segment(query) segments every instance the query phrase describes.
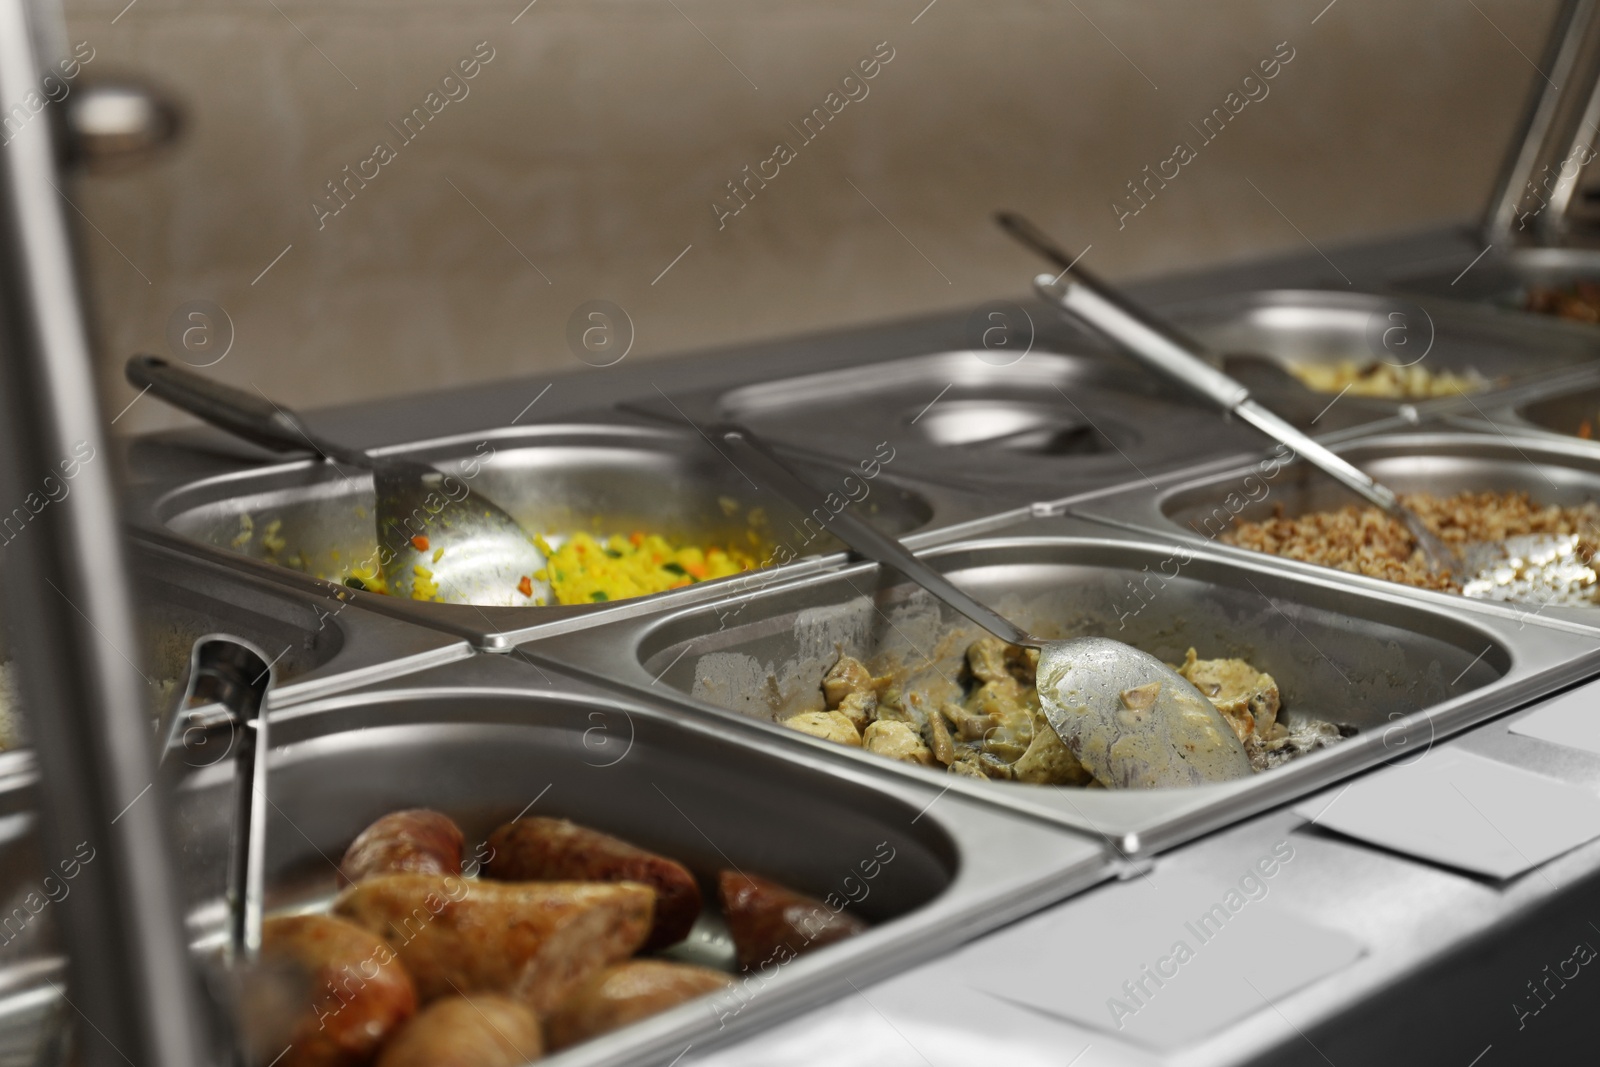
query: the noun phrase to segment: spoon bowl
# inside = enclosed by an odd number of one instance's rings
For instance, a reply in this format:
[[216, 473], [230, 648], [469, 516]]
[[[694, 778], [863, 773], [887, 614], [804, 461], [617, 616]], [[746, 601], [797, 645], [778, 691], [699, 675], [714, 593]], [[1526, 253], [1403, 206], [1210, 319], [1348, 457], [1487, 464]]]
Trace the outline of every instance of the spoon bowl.
[[414, 461], [373, 455], [314, 436], [297, 414], [265, 397], [226, 386], [152, 356], [139, 355], [128, 360], [127, 380], [185, 411], [235, 435], [276, 451], [313, 451], [342, 471], [343, 465], [372, 472], [376, 499], [377, 565], [390, 596], [484, 606], [527, 606], [550, 601], [550, 589], [536, 577], [546, 564], [543, 553], [517, 521], [497, 504], [471, 489], [463, 478]]

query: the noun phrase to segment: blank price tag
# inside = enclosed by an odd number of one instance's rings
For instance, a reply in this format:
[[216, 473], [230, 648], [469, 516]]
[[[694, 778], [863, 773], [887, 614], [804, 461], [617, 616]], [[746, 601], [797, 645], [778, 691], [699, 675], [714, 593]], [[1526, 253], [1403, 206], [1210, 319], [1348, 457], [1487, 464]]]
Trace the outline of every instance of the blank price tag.
[[1355, 782], [1329, 800], [1320, 798], [1293, 809], [1319, 826], [1425, 860], [1504, 880], [1525, 872], [1600, 835], [1600, 800], [1587, 790], [1462, 750], [1433, 750], [1413, 764], [1386, 769]]
[[1590, 684], [1560, 696], [1510, 726], [1509, 732], [1600, 754], [1600, 684]]
[[956, 962], [968, 986], [998, 998], [1162, 1049], [1187, 1045], [1246, 1016], [1270, 1009], [1277, 999], [1355, 961], [1364, 948], [1348, 935], [1300, 920], [1273, 904], [1274, 880], [1248, 865], [1234, 882], [1159, 873], [1114, 884], [1025, 921], [964, 951]]

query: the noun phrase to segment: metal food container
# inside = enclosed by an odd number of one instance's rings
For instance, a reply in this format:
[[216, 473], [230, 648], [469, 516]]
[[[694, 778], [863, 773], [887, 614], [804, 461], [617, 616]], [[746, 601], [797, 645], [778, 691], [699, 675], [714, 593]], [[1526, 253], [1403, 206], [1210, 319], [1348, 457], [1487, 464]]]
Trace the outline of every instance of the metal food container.
[[[147, 685], [147, 703], [153, 714], [171, 708], [180, 695], [195, 640], [210, 633], [225, 633], [254, 643], [272, 662], [276, 683], [268, 698], [274, 708], [471, 656], [470, 646], [460, 638], [404, 624], [351, 604], [352, 596], [303, 597], [284, 590], [281, 585], [237, 573], [168, 548], [146, 545], [136, 547], [129, 557], [139, 605], [138, 620], [145, 647], [125, 651], [137, 663]], [[0, 775], [8, 770], [32, 772], [32, 750], [17, 748], [0, 753]]]
[[[1207, 541], [1211, 549], [1237, 560], [1268, 561], [1299, 573], [1325, 575], [1361, 588], [1385, 588], [1443, 605], [1470, 604], [1518, 618], [1536, 614], [1543, 620], [1600, 627], [1600, 607], [1478, 600], [1423, 590], [1223, 544], [1216, 540], [1237, 522], [1268, 519], [1279, 506], [1288, 517], [1365, 502], [1328, 476], [1302, 463], [1283, 465], [1268, 462], [1229, 467], [1221, 466], [1180, 480], [1157, 493], [1132, 488], [1073, 506], [1074, 513], [1163, 537]], [[1498, 433], [1462, 433], [1436, 429], [1358, 438], [1335, 446], [1340, 455], [1398, 492], [1425, 491], [1444, 496], [1465, 491], [1526, 491], [1535, 503], [1573, 506], [1600, 499], [1600, 449], [1579, 440], [1530, 435], [1510, 427]]]
[[1257, 439], [1114, 357], [1039, 350], [1021, 353], [980, 350], [935, 352], [729, 388], [701, 390], [627, 406], [668, 422], [741, 423], [772, 442], [851, 465], [885, 447], [894, 449], [893, 470], [930, 482], [982, 492], [999, 503], [1018, 504], [1083, 492], [1192, 463], [1204, 455], [1226, 455], [1256, 449]]
[[[783, 559], [776, 545], [811, 565], [842, 548], [820, 523], [758, 488], [699, 434], [620, 422], [493, 430], [386, 450], [454, 472], [504, 508], [531, 533], [554, 537], [582, 530], [598, 536], [642, 530], [705, 544], [737, 545], [761, 559]], [[494, 607], [412, 601], [343, 587], [349, 566], [373, 558], [376, 547], [371, 477], [307, 459], [146, 489], [135, 507], [139, 535], [296, 588], [309, 597], [352, 596], [357, 605], [459, 635], [484, 648], [503, 648], [538, 631], [586, 625], [603, 614], [643, 611], [658, 599], [705, 599], [726, 590], [726, 579], [630, 600], [578, 605]], [[1001, 510], [973, 496], [907, 482], [894, 464], [866, 454], [858, 465], [815, 464], [812, 475], [822, 485], [843, 487], [857, 512], [895, 535], [958, 527]]]
[[1397, 281], [1396, 288], [1410, 293], [1443, 299], [1474, 302], [1521, 320], [1547, 321], [1568, 329], [1576, 337], [1593, 336], [1594, 324], [1526, 310], [1529, 293], [1536, 289], [1566, 289], [1580, 282], [1600, 282], [1600, 249], [1565, 247], [1522, 247], [1490, 252], [1467, 269], [1417, 275]]
[[[1398, 417], [1411, 422], [1436, 414], [1494, 404], [1509, 389], [1595, 365], [1600, 355], [1600, 340], [1534, 320], [1514, 319], [1460, 303], [1433, 301], [1423, 304], [1400, 297], [1367, 293], [1311, 290], [1265, 290], [1215, 297], [1167, 308], [1165, 314], [1204, 345], [1218, 365], [1249, 385], [1257, 399], [1300, 427], [1325, 432], [1351, 428]], [[1485, 389], [1465, 396], [1401, 399], [1321, 392], [1311, 389], [1291, 373], [1292, 368], [1336, 364], [1342, 361], [1460, 375], [1475, 373], [1487, 380]]]
[[1358, 730], [1340, 743], [1244, 781], [1195, 788], [1121, 792], [978, 780], [899, 762], [803, 735], [774, 723], [789, 713], [821, 707], [821, 677], [843, 651], [878, 669], [895, 661], [951, 677], [969, 640], [982, 632], [910, 585], [870, 564], [757, 590], [722, 603], [659, 612], [576, 638], [561, 636], [528, 647], [530, 656], [581, 670], [631, 691], [663, 695], [712, 722], [741, 723], [770, 746], [805, 747], [886, 775], [902, 776], [1108, 838], [1126, 855], [1163, 849], [1325, 786], [1350, 773], [1417, 752], [1439, 737], [1516, 706], [1594, 670], [1600, 659], [1591, 637], [1415, 599], [1397, 591], [1353, 589], [1340, 573], [1293, 573], [1258, 560], [1238, 559], [1185, 540], [1166, 542], [1072, 520], [1037, 520], [1023, 525], [1033, 535], [975, 540], [930, 549], [924, 555], [968, 592], [1043, 637], [1105, 634], [1177, 663], [1194, 646], [1203, 658], [1241, 657], [1274, 676], [1283, 694], [1285, 721], [1310, 716]]
[[[466, 833], [469, 853], [498, 824], [526, 812], [570, 818], [674, 858], [696, 873], [709, 904], [691, 939], [671, 952], [702, 965], [732, 967], [732, 945], [716, 914], [715, 872], [730, 867], [767, 876], [819, 898], [835, 892], [873, 926], [867, 933], [786, 964], [775, 974], [743, 978], [736, 986], [550, 1057], [551, 1064], [660, 1062], [809, 1007], [954, 946], [1110, 875], [1105, 849], [1088, 839], [1003, 815], [917, 784], [885, 780], [799, 752], [773, 752], [712, 724], [689, 722], [646, 701], [613, 697], [550, 669], [540, 678], [509, 657], [478, 656], [390, 687], [308, 703], [273, 714], [267, 859], [268, 910], [316, 907], [335, 893], [335, 860], [363, 827], [388, 811], [427, 806], [454, 816]], [[223, 938], [232, 762], [185, 758], [177, 790], [174, 808], [192, 935], [201, 950]], [[49, 1013], [58, 960], [38, 950], [0, 971], [0, 1028], [16, 1044]], [[37, 880], [23, 788], [0, 792], [16, 818], [0, 814], [1, 851], [7, 901]]]
[[1588, 384], [1561, 391], [1559, 395], [1533, 400], [1515, 407], [1514, 412], [1520, 422], [1533, 428], [1566, 437], [1576, 437], [1582, 440], [1593, 440], [1596, 425], [1600, 423], [1600, 384]]
[[1528, 389], [1502, 399], [1501, 403], [1468, 414], [1453, 416], [1449, 421], [1456, 425], [1482, 432], [1513, 433], [1519, 436], [1549, 437], [1563, 444], [1576, 446], [1581, 441], [1595, 441], [1600, 429], [1600, 368], [1593, 374], [1560, 383], [1558, 387]]

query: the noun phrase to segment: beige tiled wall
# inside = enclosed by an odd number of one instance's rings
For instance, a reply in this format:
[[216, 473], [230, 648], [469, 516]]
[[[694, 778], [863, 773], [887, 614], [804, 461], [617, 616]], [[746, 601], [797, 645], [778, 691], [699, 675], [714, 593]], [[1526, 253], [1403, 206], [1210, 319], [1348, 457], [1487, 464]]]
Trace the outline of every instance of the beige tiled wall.
[[[606, 298], [628, 309], [638, 337], [628, 358], [938, 309], [1023, 293], [1036, 266], [991, 226], [994, 208], [1018, 207], [1091, 255], [1085, 262], [1121, 278], [1471, 217], [1483, 202], [1530, 85], [1555, 4], [1546, 0], [1234, 0], [935, 0], [534, 0], [237, 0], [77, 0], [69, 5], [70, 37], [96, 49], [88, 74], [145, 74], [171, 89], [187, 110], [188, 138], [166, 161], [131, 176], [86, 178], [75, 187], [104, 344], [105, 403], [113, 414], [135, 395], [121, 380], [121, 360], [138, 349], [164, 351], [172, 312], [192, 299], [213, 300], [233, 320], [234, 348], [210, 373], [306, 406], [580, 365], [566, 343], [567, 320], [582, 302]], [[1294, 56], [1212, 143], [1202, 145], [1192, 129], [1284, 41]], [[483, 41], [492, 58], [408, 145], [390, 129]], [[810, 144], [790, 130], [883, 41], [894, 55]], [[1199, 152], [1147, 207], [1120, 227], [1112, 202], [1185, 139]], [[783, 140], [796, 156], [721, 230], [713, 206], [742, 168], [768, 159]], [[335, 217], [317, 218], [324, 183], [371, 156], [381, 140], [396, 153]], [[116, 424], [120, 432], [171, 424], [175, 418], [146, 397]]]

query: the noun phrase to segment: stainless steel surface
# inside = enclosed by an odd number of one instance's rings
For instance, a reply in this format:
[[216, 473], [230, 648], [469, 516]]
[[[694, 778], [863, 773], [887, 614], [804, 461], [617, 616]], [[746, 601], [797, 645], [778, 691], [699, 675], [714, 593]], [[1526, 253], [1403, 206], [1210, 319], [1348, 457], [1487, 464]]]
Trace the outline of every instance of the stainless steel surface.
[[[273, 794], [267, 852], [269, 909], [315, 906], [335, 892], [333, 858], [373, 819], [392, 810], [426, 805], [457, 818], [473, 846], [501, 822], [527, 811], [571, 818], [675, 857], [710, 887], [718, 870], [734, 864], [816, 895], [846, 894], [874, 929], [731, 989], [550, 1058], [554, 1065], [666, 1062], [690, 1045], [704, 1049], [947, 950], [1109, 876], [1112, 868], [1104, 848], [1084, 838], [1000, 814], [921, 785], [888, 781], [808, 755], [767, 751], [734, 733], [686, 720], [645, 701], [608, 695], [550, 669], [542, 677], [511, 657], [478, 657], [401, 685], [324, 700], [273, 713]], [[177, 815], [190, 928], [197, 946], [214, 945], [223, 935], [231, 765], [227, 760], [191, 772], [178, 794]], [[727, 935], [708, 920], [684, 949], [705, 960], [732, 961]], [[14, 995], [0, 1004], [0, 1020], [14, 1007], [21, 1027], [39, 975], [13, 963]], [[32, 848], [25, 833], [10, 845], [12, 856]], [[3, 866], [23, 883], [28, 873], [10, 861]], [[26, 804], [0, 790], [0, 803]]]
[[182, 676], [182, 665], [197, 637], [219, 629], [260, 647], [274, 667], [274, 688], [267, 698], [271, 707], [280, 707], [470, 656], [471, 651], [465, 640], [403, 623], [353, 604], [353, 595], [307, 596], [285, 590], [281, 584], [258, 579], [170, 548], [138, 544], [131, 557], [139, 589], [139, 606], [151, 683], [163, 689]]
[[[1038, 916], [1061, 930], [1103, 920], [1105, 900], [1153, 888], [1179, 911], [1201, 916], [1276, 850], [1293, 849], [1291, 862], [1278, 867], [1260, 906], [1357, 940], [1365, 953], [1350, 965], [1267, 1003], [1245, 988], [1238, 1017], [1184, 1048], [1154, 1049], [1116, 1031], [1109, 1019], [1099, 1027], [983, 996], [971, 999], [957, 1026], [949, 1021], [948, 989], [971, 988], [975, 959], [988, 951], [984, 941], [873, 985], [851, 998], [702, 1056], [693, 1051], [682, 1063], [710, 1067], [804, 1067], [821, 1062], [867, 1067], [877, 1063], [920, 1063], [907, 1044], [939, 1063], [1065, 1064], [1079, 1054], [1079, 1067], [1199, 1067], [1428, 1064], [1485, 1065], [1580, 1062], [1591, 1040], [1593, 1001], [1579, 984], [1540, 986], [1580, 942], [1593, 946], [1592, 909], [1600, 878], [1600, 841], [1593, 841], [1509, 883], [1489, 882], [1324, 832], [1290, 810], [1269, 812], [1153, 860], [1134, 878], [1102, 885]], [[1412, 756], [1420, 761], [1463, 748], [1592, 790], [1600, 790], [1600, 757], [1506, 733], [1517, 713]], [[1107, 996], [1125, 996], [1119, 985], [1131, 975], [1101, 967]], [[1161, 1001], [1195, 995], [1186, 977], [1159, 990]], [[1336, 802], [1343, 785], [1307, 801], [1315, 808]]]
[[135, 169], [157, 159], [176, 141], [181, 125], [178, 107], [154, 86], [142, 81], [120, 79], [83, 85], [65, 99], [69, 151], [73, 160], [94, 172], [115, 173]]
[[[1308, 467], [1263, 462], [1182, 479], [1157, 495], [1128, 489], [1074, 505], [1074, 513], [1167, 538], [1208, 542], [1211, 549], [1237, 559], [1265, 560], [1298, 573], [1331, 574], [1359, 588], [1387, 588], [1437, 604], [1472, 604], [1506, 616], [1575, 624], [1582, 627], [1600, 626], [1600, 607], [1579, 606], [1546, 597], [1500, 603], [1501, 590], [1489, 591], [1495, 599], [1471, 599], [1423, 590], [1221, 544], [1217, 539], [1238, 521], [1257, 521], [1271, 516], [1280, 506], [1287, 515], [1338, 508], [1357, 501], [1348, 491]], [[1466, 491], [1523, 491], [1537, 503], [1570, 506], [1600, 500], [1600, 449], [1575, 439], [1539, 438], [1510, 428], [1497, 433], [1467, 433], [1432, 430], [1355, 439], [1335, 446], [1346, 458], [1404, 492], [1423, 491], [1443, 495]]]
[[[159, 715], [173, 708], [187, 680], [188, 659], [198, 638], [219, 630], [261, 647], [272, 662], [277, 681], [268, 701], [278, 708], [472, 656], [467, 641], [355, 607], [346, 599], [297, 596], [278, 584], [238, 574], [172, 550], [136, 545], [129, 558], [134, 577], [138, 640], [125, 648], [129, 660], [138, 665], [142, 683], [133, 687], [141, 722], [152, 725], [141, 737], [142, 744], [159, 735]], [[0, 752], [0, 782], [12, 776], [32, 777], [38, 771], [34, 749], [25, 746]], [[0, 662], [15, 654], [0, 641]], [[214, 706], [195, 709], [203, 715], [215, 710]]]
[[972, 635], [924, 594], [868, 565], [806, 578], [719, 604], [663, 611], [585, 635], [553, 637], [527, 649], [535, 658], [571, 666], [626, 689], [663, 695], [716, 721], [743, 723], [773, 746], [810, 748], [890, 774], [902, 775], [1105, 837], [1129, 854], [1167, 848], [1315, 789], [1521, 704], [1600, 667], [1592, 637], [1485, 610], [1468, 611], [1383, 588], [1360, 589], [1324, 570], [1300, 575], [1255, 559], [1237, 559], [1193, 542], [1154, 540], [1072, 521], [1042, 520], [1025, 525], [1057, 535], [986, 539], [932, 549], [923, 554], [957, 583], [1037, 633], [1113, 635], [1172, 662], [1193, 645], [1203, 656], [1243, 656], [1278, 680], [1287, 722], [1310, 716], [1359, 728], [1355, 737], [1240, 783], [1154, 791], [1077, 790], [967, 779], [893, 761], [811, 738], [773, 724], [779, 717], [820, 705], [820, 678], [841, 652], [898, 657], [912, 668], [951, 678]]
[[[1278, 1005], [1287, 1016], [1312, 1034], [1323, 1048], [1325, 1031], [1313, 1026], [1349, 1012], [1356, 1001], [1378, 999], [1388, 1003], [1406, 1003], [1397, 986], [1421, 956], [1442, 952], [1441, 945], [1455, 945], [1488, 929], [1493, 924], [1534, 911], [1549, 877], [1524, 879], [1510, 887], [1490, 887], [1374, 853], [1347, 847], [1330, 847], [1326, 839], [1312, 838], [1320, 861], [1292, 886], [1294, 898], [1323, 916], [1338, 905], [1338, 925], [1349, 924], [1367, 938], [1376, 958], [1370, 966], [1364, 962], [1358, 973], [1319, 985]], [[1030, 1020], [1038, 1039], [1036, 1059], [1055, 1063], [1075, 1035], [1070, 1027], [981, 998], [966, 1005], [959, 1023], [952, 1026], [945, 998], [950, 988], [961, 985], [959, 956], [933, 965], [934, 979], [917, 986], [913, 995], [930, 1022], [919, 1028], [907, 1027], [898, 1007], [906, 1002], [903, 997], [890, 1006], [885, 991], [894, 984], [873, 986], [860, 979], [869, 999], [853, 997], [798, 1020], [788, 1031], [798, 1030], [815, 1037], [814, 1055], [792, 1062], [812, 1062], [839, 1054], [845, 1040], [854, 1051], [873, 1047], [866, 1039], [885, 1030], [883, 1019], [889, 1018], [896, 1035], [903, 1029], [920, 1045], [924, 1039], [951, 1041], [950, 1048], [972, 1048], [974, 1062], [980, 1062], [996, 1048], [996, 1034], [1006, 1034], [1005, 1049], [1018, 1049], [1018, 1034]], [[503, 387], [491, 389], [459, 390], [445, 396], [368, 405], [356, 415], [374, 432], [392, 433], [397, 425], [413, 436], [418, 426], [425, 426], [432, 435], [479, 425], [487, 398], [500, 397]], [[1233, 830], [1215, 834], [1156, 862], [1234, 870], [1233, 860], [1270, 834], [1276, 840], [1295, 820], [1281, 812], [1253, 818]], [[1229, 1028], [1193, 1055], [1177, 1057], [1186, 1064], [1234, 1062], [1244, 1055], [1300, 1042], [1299, 1034], [1286, 1036], [1282, 1016], [1261, 1011], [1241, 1026]], [[734, 377], [772, 377], [772, 369], [788, 370], [807, 365], [812, 356], [810, 342], [792, 342], [787, 363], [773, 358], [745, 358], [742, 352], [678, 364], [691, 369], [687, 375], [673, 374], [673, 381], [698, 380], [708, 388]], [[841, 755], [796, 738], [768, 732], [767, 746], [785, 746], [820, 764], [840, 766]], [[734, 1047], [719, 1062], [790, 1062], [775, 1054], [773, 1042]], [[1120, 1045], [1096, 1033], [1092, 1041], [1118, 1062], [1155, 1063], [1148, 1052]], [[1362, 582], [1318, 581], [1332, 599], [1367, 601]], [[1469, 631], [1491, 610], [1458, 601], [1441, 603], [1436, 599], [1432, 604], [1440, 613], [1454, 611], [1464, 616]], [[48, 1011], [52, 996], [47, 989], [43, 998], [35, 992], [6, 1001], [25, 1012]], [[1585, 858], [1576, 854], [1545, 869], [1566, 886]], [[28, 820], [10, 818], [6, 795], [0, 791], [0, 838], [17, 832]], [[520, 669], [538, 678], [537, 671], [525, 664], [480, 658], [455, 670], [476, 670], [485, 664], [497, 669]], [[1513, 662], [1519, 669], [1495, 684], [1517, 684], [1529, 662], [1518, 642], [1512, 642]], [[717, 605], [721, 622], [738, 623], [744, 605], [755, 598], [746, 596], [740, 602]], [[1534, 655], [1531, 665], [1535, 670], [1572, 646], [1566, 637], [1558, 636], [1550, 656]], [[1414, 751], [1419, 739], [1414, 732], [1389, 735], [1402, 755]], [[1528, 620], [1519, 640], [1534, 644], [1552, 632]], [[635, 619], [586, 635], [592, 640], [652, 621]], [[1249, 284], [1281, 284], [1281, 272], [1276, 268]], [[0, 985], [27, 978], [26, 967], [6, 971]], [[1441, 1033], [1430, 1029], [1425, 1047], [1430, 1054], [1441, 1046]], [[892, 328], [875, 335], [891, 346], [904, 339]], [[614, 395], [624, 395], [628, 388], [609, 377], [603, 384]], [[1393, 587], [1380, 587], [1380, 603], [1404, 592]], [[850, 359], [839, 358], [840, 365], [878, 356], [865, 350]], [[5, 1049], [32, 1046], [25, 1035], [19, 1041], [4, 1041]], [[1467, 250], [1453, 270], [1458, 272], [1476, 253], [1476, 248]], [[1158, 581], [1150, 571], [1137, 571], [1132, 576], [1145, 582]], [[1336, 249], [1333, 253], [1345, 269], [1355, 273], [1350, 261]], [[1193, 284], [1206, 292], [1221, 282], [1208, 279]], [[1321, 261], [1308, 256], [1305, 270], [1322, 270]], [[938, 798], [930, 812], [936, 812], [957, 796]], [[1447, 925], [1428, 920], [1441, 913], [1452, 917]], [[1451, 1040], [1469, 1027], [1447, 1026]], [[1544, 773], [1553, 773], [1547, 760], [1533, 764]], [[666, 616], [666, 608], [650, 605], [652, 616]], [[616, 667], [617, 646], [609, 645], [613, 672]], [[1175, 545], [1164, 545], [1162, 550], [1177, 559]], [[637, 381], [633, 382], [636, 393], [652, 392]], [[30, 928], [35, 932], [49, 921], [50, 914]], [[1497, 630], [1509, 624], [1503, 619], [1490, 621]], [[528, 390], [528, 399], [538, 392], [538, 383]], [[1468, 735], [1474, 738], [1499, 723]], [[630, 677], [629, 685], [648, 683]], [[1398, 616], [1404, 622], [1409, 617], [1403, 609]], [[661, 695], [665, 683], [651, 690]], [[776, 585], [766, 591], [777, 595]], [[697, 1058], [692, 1052], [683, 1062]], [[520, 409], [524, 399], [511, 406]], [[1345, 405], [1343, 401], [1329, 419]]]
[[[1331, 291], [1268, 289], [1191, 300], [1165, 308], [1163, 313], [1196, 339], [1229, 371], [1249, 383], [1252, 393], [1302, 429], [1345, 429], [1397, 416], [1413, 424], [1431, 415], [1498, 403], [1508, 390], [1595, 366], [1600, 354], [1600, 339], [1566, 325], [1526, 316], [1511, 316], [1461, 303], [1464, 292], [1443, 292], [1459, 301], [1431, 300], [1423, 303], [1397, 296]], [[1468, 397], [1405, 400], [1314, 392], [1289, 372], [1289, 368], [1335, 364], [1345, 360], [1466, 375], [1475, 372], [1488, 380], [1489, 388]], [[1481, 264], [1463, 278], [1461, 285], [1475, 283]]]
[[1463, 273], [1459, 266], [1402, 275], [1393, 280], [1395, 289], [1425, 297], [1469, 301], [1497, 314], [1507, 323], [1540, 323], [1553, 337], [1556, 330], [1579, 342], [1595, 337], [1595, 323], [1527, 310], [1529, 297], [1534, 289], [1568, 290], [1578, 283], [1600, 283], [1600, 250], [1587, 247], [1493, 249]]
[[1595, 123], [1600, 120], [1600, 5], [1591, 0], [1566, 0], [1554, 21], [1522, 129], [1509, 154], [1483, 219], [1483, 237], [1487, 244], [1553, 244], [1578, 224], [1593, 221], [1593, 208], [1589, 209], [1590, 218], [1573, 217], [1574, 197], [1583, 181], [1584, 165], [1594, 158]]
[[737, 422], [783, 447], [852, 464], [871, 459], [879, 449], [893, 449], [893, 471], [929, 482], [984, 493], [999, 508], [1078, 493], [1188, 465], [1207, 454], [1228, 455], [1255, 448], [1252, 434], [1219, 424], [1214, 415], [1187, 402], [1104, 354], [1080, 355], [1040, 349], [1019, 358], [986, 350], [942, 351], [731, 387], [704, 388], [635, 402], [627, 406], [671, 424]]
[[[1498, 404], [1484, 405], [1469, 413], [1454, 415], [1443, 421], [1457, 427], [1485, 432], [1543, 439], [1565, 446], [1583, 449], [1600, 449], [1594, 435], [1600, 424], [1600, 365], [1585, 374], [1574, 374], [1546, 387], [1518, 390], [1500, 399]], [[1589, 422], [1588, 437], [1582, 426]]]
[[[1212, 704], [1174, 668], [1133, 647], [1101, 636], [1049, 641], [1035, 636], [966, 593], [900, 543], [841, 512], [829, 525], [855, 552], [906, 577], [949, 608], [1002, 640], [1038, 650], [1037, 691], [1042, 712], [1068, 750], [1102, 783], [1115, 788], [1151, 788], [1181, 786], [1243, 778], [1252, 770], [1240, 741]], [[709, 431], [733, 456], [802, 511], [827, 515], [827, 506], [821, 495], [746, 428], [723, 425]], [[1134, 710], [1127, 701], [1129, 692], [1153, 688], [1154, 700]]]
[[[504, 502], [522, 527], [556, 538], [578, 530], [607, 535], [641, 529], [705, 543], [736, 543], [772, 563], [816, 568], [842, 547], [813, 518], [800, 515], [775, 495], [761, 491], [699, 435], [618, 421], [496, 430], [479, 435], [420, 443], [403, 451], [422, 462], [453, 465], [484, 494]], [[649, 610], [655, 602], [723, 596], [739, 584], [772, 581], [766, 570], [697, 584], [663, 594], [610, 603], [514, 608], [427, 603], [344, 588], [345, 568], [373, 553], [371, 479], [343, 478], [320, 463], [300, 462], [234, 472], [190, 483], [147, 489], [134, 509], [141, 536], [298, 589], [309, 595], [348, 597], [353, 604], [465, 637], [483, 648], [502, 649], [535, 633], [584, 626], [605, 615]], [[891, 456], [866, 468], [808, 463], [813, 475], [862, 516], [898, 535], [939, 521], [951, 525], [992, 515], [1001, 509], [899, 478]]]
[[[87, 844], [102, 858], [82, 866], [71, 895], [60, 902], [73, 1005], [90, 1024], [81, 1028], [73, 1059], [86, 1065], [137, 1063], [197, 1067], [209, 1058], [197, 977], [184, 947], [164, 794], [151, 788], [154, 761], [134, 668], [121, 649], [134, 647], [131, 602], [110, 462], [90, 462], [106, 449], [92, 369], [94, 362], [56, 165], [59, 108], [7, 135], [0, 157], [0, 401], [0, 486], [10, 519], [21, 511], [21, 532], [7, 543], [0, 589], [12, 627], [22, 702], [46, 711], [31, 722], [41, 768], [42, 851], [49, 868]], [[34, 100], [47, 62], [54, 62], [65, 34], [58, 9], [22, 0], [0, 0], [0, 101]], [[71, 469], [71, 496], [53, 499]]]
[[264, 396], [254, 396], [148, 355], [130, 358], [126, 372], [131, 384], [153, 391], [156, 396], [249, 441], [280, 451], [313, 451], [348, 478], [340, 464], [371, 473], [376, 544], [372, 553], [361, 560], [375, 577], [380, 572], [389, 596], [475, 605], [523, 606], [551, 599], [550, 584], [539, 578], [546, 559], [523, 528], [492, 500], [455, 475], [405, 458], [370, 454], [313, 435], [295, 413]]
[[[1600, 383], [1563, 391], [1560, 395], [1528, 402], [1515, 408], [1515, 413], [1523, 422], [1539, 429], [1570, 438], [1593, 441], [1595, 427], [1600, 421]], [[1582, 431], [1586, 424], [1589, 429], [1587, 433]]]

